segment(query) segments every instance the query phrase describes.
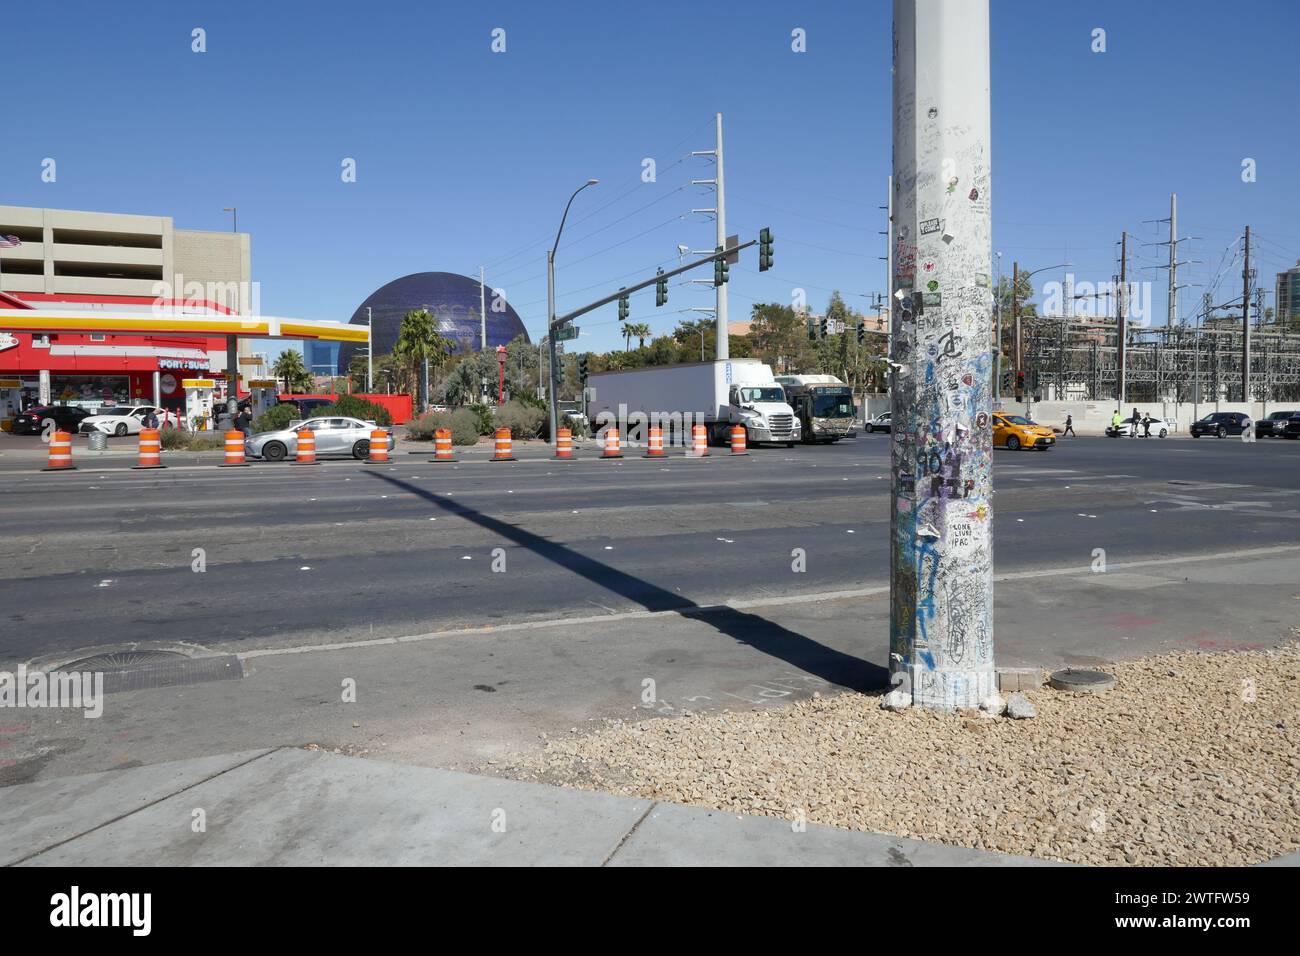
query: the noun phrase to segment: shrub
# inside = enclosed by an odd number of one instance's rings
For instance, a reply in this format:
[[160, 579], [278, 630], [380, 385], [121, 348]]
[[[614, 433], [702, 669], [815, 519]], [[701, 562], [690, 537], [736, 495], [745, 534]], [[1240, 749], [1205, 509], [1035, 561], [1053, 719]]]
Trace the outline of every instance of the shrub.
[[472, 404], [465, 407], [476, 416], [478, 435], [492, 435], [496, 426], [494, 422], [493, 410], [490, 406], [483, 404]]
[[215, 431], [195, 432], [174, 428], [163, 428], [160, 434], [160, 443], [162, 448], [168, 450], [199, 451], [217, 450], [224, 448], [224, 435]]
[[408, 423], [406, 427], [406, 436], [408, 440], [419, 441], [432, 441], [437, 428], [449, 428], [452, 432], [453, 445], [475, 445], [479, 436], [477, 416], [466, 407], [449, 411], [436, 411], [427, 413]]
[[289, 426], [290, 421], [302, 419], [302, 414], [294, 404], [284, 404], [275, 406], [254, 420], [251, 425], [252, 433], [283, 430]]
[[344, 394], [339, 396], [334, 403], [321, 408], [313, 414], [317, 416], [338, 416], [355, 418], [365, 421], [374, 421], [381, 426], [392, 426], [391, 414], [385, 407], [353, 395]]
[[495, 421], [496, 427], [510, 428], [513, 439], [520, 440], [537, 438], [541, 434], [543, 425], [546, 419], [546, 413], [539, 408], [511, 400], [496, 410]]

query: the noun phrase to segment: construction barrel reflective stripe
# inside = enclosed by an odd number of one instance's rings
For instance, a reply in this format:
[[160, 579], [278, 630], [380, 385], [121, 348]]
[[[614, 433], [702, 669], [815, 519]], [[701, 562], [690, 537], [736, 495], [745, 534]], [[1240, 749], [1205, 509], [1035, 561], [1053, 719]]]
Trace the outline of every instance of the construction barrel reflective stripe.
[[567, 428], [558, 428], [557, 433], [556, 447], [554, 457], [557, 459], [572, 459], [574, 456], [572, 433], [571, 429]]
[[747, 440], [746, 429], [740, 425], [734, 425], [731, 429], [730, 435], [731, 439], [730, 444], [732, 456], [747, 455]]
[[435, 461], [446, 462], [455, 462], [452, 441], [452, 430], [445, 428], [438, 428], [435, 432]]
[[316, 444], [314, 431], [310, 429], [304, 429], [297, 432], [296, 437], [296, 458], [295, 465], [316, 464]]
[[513, 454], [512, 437], [511, 429], [504, 427], [500, 427], [495, 430], [493, 461], [515, 461]]
[[648, 429], [648, 438], [647, 451], [643, 457], [652, 458], [665, 457], [663, 442], [662, 428], [653, 426]]
[[708, 455], [707, 427], [703, 425], [697, 424], [692, 426], [692, 446], [691, 457], [702, 458]]
[[618, 429], [612, 426], [606, 428], [604, 435], [604, 444], [601, 459], [614, 459], [622, 457], [620, 435]]
[[371, 432], [369, 447], [369, 462], [389, 462], [389, 437], [387, 431], [383, 429], [376, 429]]
[[49, 444], [48, 465], [44, 470], [73, 470], [71, 434], [64, 431], [54, 431], [51, 436]]
[[141, 428], [139, 435], [139, 453], [137, 469], [154, 468], [161, 468], [161, 434], [158, 428]]

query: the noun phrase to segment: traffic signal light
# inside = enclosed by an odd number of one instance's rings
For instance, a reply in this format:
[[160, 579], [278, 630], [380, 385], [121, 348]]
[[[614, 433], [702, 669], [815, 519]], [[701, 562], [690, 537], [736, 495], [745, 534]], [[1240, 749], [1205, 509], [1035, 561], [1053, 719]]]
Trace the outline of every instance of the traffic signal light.
[[589, 359], [587, 355], [583, 354], [578, 357], [578, 371], [580, 380], [584, 386], [588, 379], [589, 365]]
[[618, 318], [620, 322], [626, 321], [630, 315], [630, 310], [629, 297], [626, 295], [621, 295], [618, 301]]
[[666, 304], [668, 300], [668, 290], [667, 279], [662, 277], [663, 273], [663, 269], [659, 267], [658, 272], [660, 277], [657, 281], [656, 286], [656, 308]]
[[817, 337], [817, 330], [815, 320], [809, 319], [806, 321], [808, 337], [810, 341], [816, 341]]
[[857, 327], [857, 343], [860, 345], [865, 343], [867, 330], [865, 321], [861, 321]]
[[1015, 381], [1015, 394], [1017, 400], [1021, 400], [1025, 392], [1026, 376], [1025, 371], [1017, 371]]
[[828, 320], [825, 316], [820, 319], [820, 336], [824, 339], [828, 333]]
[[[728, 277], [729, 267], [724, 256], [720, 255], [714, 259], [715, 270], [714, 277], [714, 283], [715, 287], [720, 286], [728, 281]], [[723, 246], [717, 246], [714, 252], [720, 254], [724, 252]]]
[[759, 239], [759, 271], [761, 272], [769, 270], [773, 263], [773, 236], [770, 228], [766, 227], [760, 230]]

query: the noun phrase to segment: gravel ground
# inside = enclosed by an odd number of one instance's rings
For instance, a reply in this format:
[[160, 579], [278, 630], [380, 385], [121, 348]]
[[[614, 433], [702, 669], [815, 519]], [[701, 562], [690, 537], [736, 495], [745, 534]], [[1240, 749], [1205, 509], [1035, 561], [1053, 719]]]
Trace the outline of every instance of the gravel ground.
[[486, 772], [752, 814], [760, 814], [1076, 863], [1120, 865], [1242, 865], [1300, 849], [1300, 644], [1270, 649], [1220, 653], [1180, 652], [1112, 666], [1119, 686], [1103, 696], [1065, 694], [1046, 687], [1028, 693], [1039, 715], [1029, 720], [879, 709], [880, 697], [845, 693], [783, 707], [610, 723], [593, 733], [548, 741], [543, 752], [485, 768]]

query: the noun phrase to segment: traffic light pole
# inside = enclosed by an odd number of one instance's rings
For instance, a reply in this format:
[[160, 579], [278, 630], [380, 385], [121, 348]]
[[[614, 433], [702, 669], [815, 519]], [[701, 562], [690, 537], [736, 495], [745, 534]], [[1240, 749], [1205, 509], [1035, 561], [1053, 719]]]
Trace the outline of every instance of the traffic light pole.
[[893, 181], [899, 190], [894, 199], [892, 296], [892, 440], [890, 666], [894, 703], [948, 710], [975, 706], [996, 692], [993, 647], [991, 380], [991, 288], [989, 0], [894, 0]]
[[696, 268], [709, 264], [718, 259], [724, 259], [757, 244], [759, 240], [751, 240], [706, 256], [696, 261], [669, 271], [659, 273], [644, 281], [621, 288], [616, 292], [553, 319], [550, 328], [552, 334], [576, 318], [600, 307], [628, 296], [635, 292]]

